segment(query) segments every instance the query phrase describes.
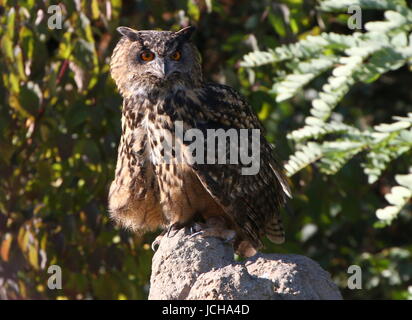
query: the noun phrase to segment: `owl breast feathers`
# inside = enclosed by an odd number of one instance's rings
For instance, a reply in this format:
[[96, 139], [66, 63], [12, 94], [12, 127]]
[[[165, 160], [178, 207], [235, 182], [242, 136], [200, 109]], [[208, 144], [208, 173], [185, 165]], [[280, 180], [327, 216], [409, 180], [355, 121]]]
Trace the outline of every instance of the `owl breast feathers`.
[[160, 227], [169, 230], [197, 224], [205, 235], [229, 234], [224, 231], [230, 229], [234, 231], [234, 243], [239, 252], [241, 248], [258, 249], [262, 246], [261, 238], [265, 235], [276, 244], [284, 241], [284, 233], [279, 213], [280, 208], [290, 194], [288, 184], [274, 155], [272, 145], [265, 140], [263, 128], [250, 107], [240, 95], [228, 86], [203, 82], [199, 53], [190, 41], [193, 28], [189, 27], [176, 32], [162, 31], [138, 31], [122, 26], [119, 31], [123, 36], [114, 50], [111, 62], [111, 73], [124, 99], [122, 111], [122, 134], [119, 147], [115, 178], [111, 185], [109, 195], [109, 208], [112, 218], [124, 226], [138, 232], [154, 230]]

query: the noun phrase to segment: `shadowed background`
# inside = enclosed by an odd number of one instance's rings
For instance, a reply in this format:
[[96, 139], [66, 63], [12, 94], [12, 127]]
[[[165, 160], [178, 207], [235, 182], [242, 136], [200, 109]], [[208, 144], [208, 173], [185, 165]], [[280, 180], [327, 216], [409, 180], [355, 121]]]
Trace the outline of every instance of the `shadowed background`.
[[[287, 133], [300, 127], [312, 100], [310, 89], [298, 98], [277, 104], [269, 89], [273, 80], [263, 67], [256, 71], [259, 81], [250, 83], [247, 72], [238, 64], [245, 54], [255, 49], [268, 49], [326, 31], [345, 33], [347, 15], [321, 13], [315, 8], [316, 1], [300, 0], [267, 1], [225, 0], [123, 1], [119, 0], [15, 1], [0, 0], [0, 299], [147, 299], [152, 253], [149, 247], [156, 234], [136, 236], [113, 225], [107, 214], [107, 196], [109, 184], [113, 177], [120, 134], [120, 97], [109, 74], [109, 57], [119, 37], [115, 29], [121, 25], [141, 29], [158, 29], [177, 30], [190, 24], [197, 26], [194, 41], [202, 54], [205, 79], [231, 85], [244, 94], [268, 130], [268, 140], [275, 143], [280, 160], [286, 161], [294, 148], [286, 138]], [[376, 228], [375, 209], [387, 205], [383, 197], [393, 183], [393, 174], [407, 169], [407, 161], [400, 159], [384, 173], [378, 182], [369, 186], [356, 157], [334, 176], [321, 175], [315, 166], [309, 166], [291, 178], [294, 198], [283, 213], [286, 231], [286, 243], [278, 246], [266, 241], [265, 252], [305, 254], [321, 264], [340, 287], [345, 298], [369, 298], [404, 299], [412, 296], [412, 277], [411, 213], [410, 208], [387, 228]], [[342, 113], [360, 123], [374, 124], [390, 120], [393, 114], [405, 115], [411, 108], [411, 74], [406, 66], [398, 70], [387, 73], [371, 85], [357, 84], [344, 99]], [[47, 267], [53, 264], [61, 265], [63, 273], [63, 290], [48, 290], [47, 285]], [[354, 264], [361, 265], [363, 272], [363, 290], [347, 290], [348, 267]], [[62, 29], [48, 29], [48, 6], [59, 3], [63, 13]], [[365, 12], [364, 20], [381, 19], [381, 12]]]

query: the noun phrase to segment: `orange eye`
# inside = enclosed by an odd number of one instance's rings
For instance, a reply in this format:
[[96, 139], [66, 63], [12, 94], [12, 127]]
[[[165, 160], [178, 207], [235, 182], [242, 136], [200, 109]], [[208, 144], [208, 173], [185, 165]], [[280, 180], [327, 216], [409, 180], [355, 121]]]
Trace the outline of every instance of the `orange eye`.
[[176, 61], [180, 60], [181, 56], [181, 55], [180, 51], [176, 51], [171, 55], [171, 59]]
[[144, 52], [140, 54], [140, 56], [141, 60], [146, 61], [152, 61], [154, 58], [154, 53], [150, 51], [144, 51]]

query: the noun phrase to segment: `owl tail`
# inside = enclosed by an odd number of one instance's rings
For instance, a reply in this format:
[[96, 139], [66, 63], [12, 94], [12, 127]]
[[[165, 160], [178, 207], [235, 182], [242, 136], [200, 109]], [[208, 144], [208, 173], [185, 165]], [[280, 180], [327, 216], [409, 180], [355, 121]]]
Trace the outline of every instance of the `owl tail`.
[[285, 240], [285, 235], [281, 220], [279, 217], [275, 217], [272, 221], [266, 228], [266, 235], [270, 241], [274, 243], [279, 244], [283, 243]]

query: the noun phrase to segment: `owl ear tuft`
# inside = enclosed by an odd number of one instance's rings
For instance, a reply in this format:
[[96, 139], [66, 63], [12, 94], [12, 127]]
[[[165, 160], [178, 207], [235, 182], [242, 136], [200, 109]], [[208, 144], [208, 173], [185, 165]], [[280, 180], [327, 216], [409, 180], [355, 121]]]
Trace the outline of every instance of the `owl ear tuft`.
[[128, 27], [118, 27], [116, 30], [122, 35], [127, 37], [129, 40], [134, 41], [138, 40], [138, 35], [137, 31]]
[[175, 31], [175, 36], [179, 38], [181, 38], [186, 40], [190, 40], [190, 39], [192, 35], [196, 29], [196, 27], [192, 26], [188, 26], [184, 28], [176, 32]]

